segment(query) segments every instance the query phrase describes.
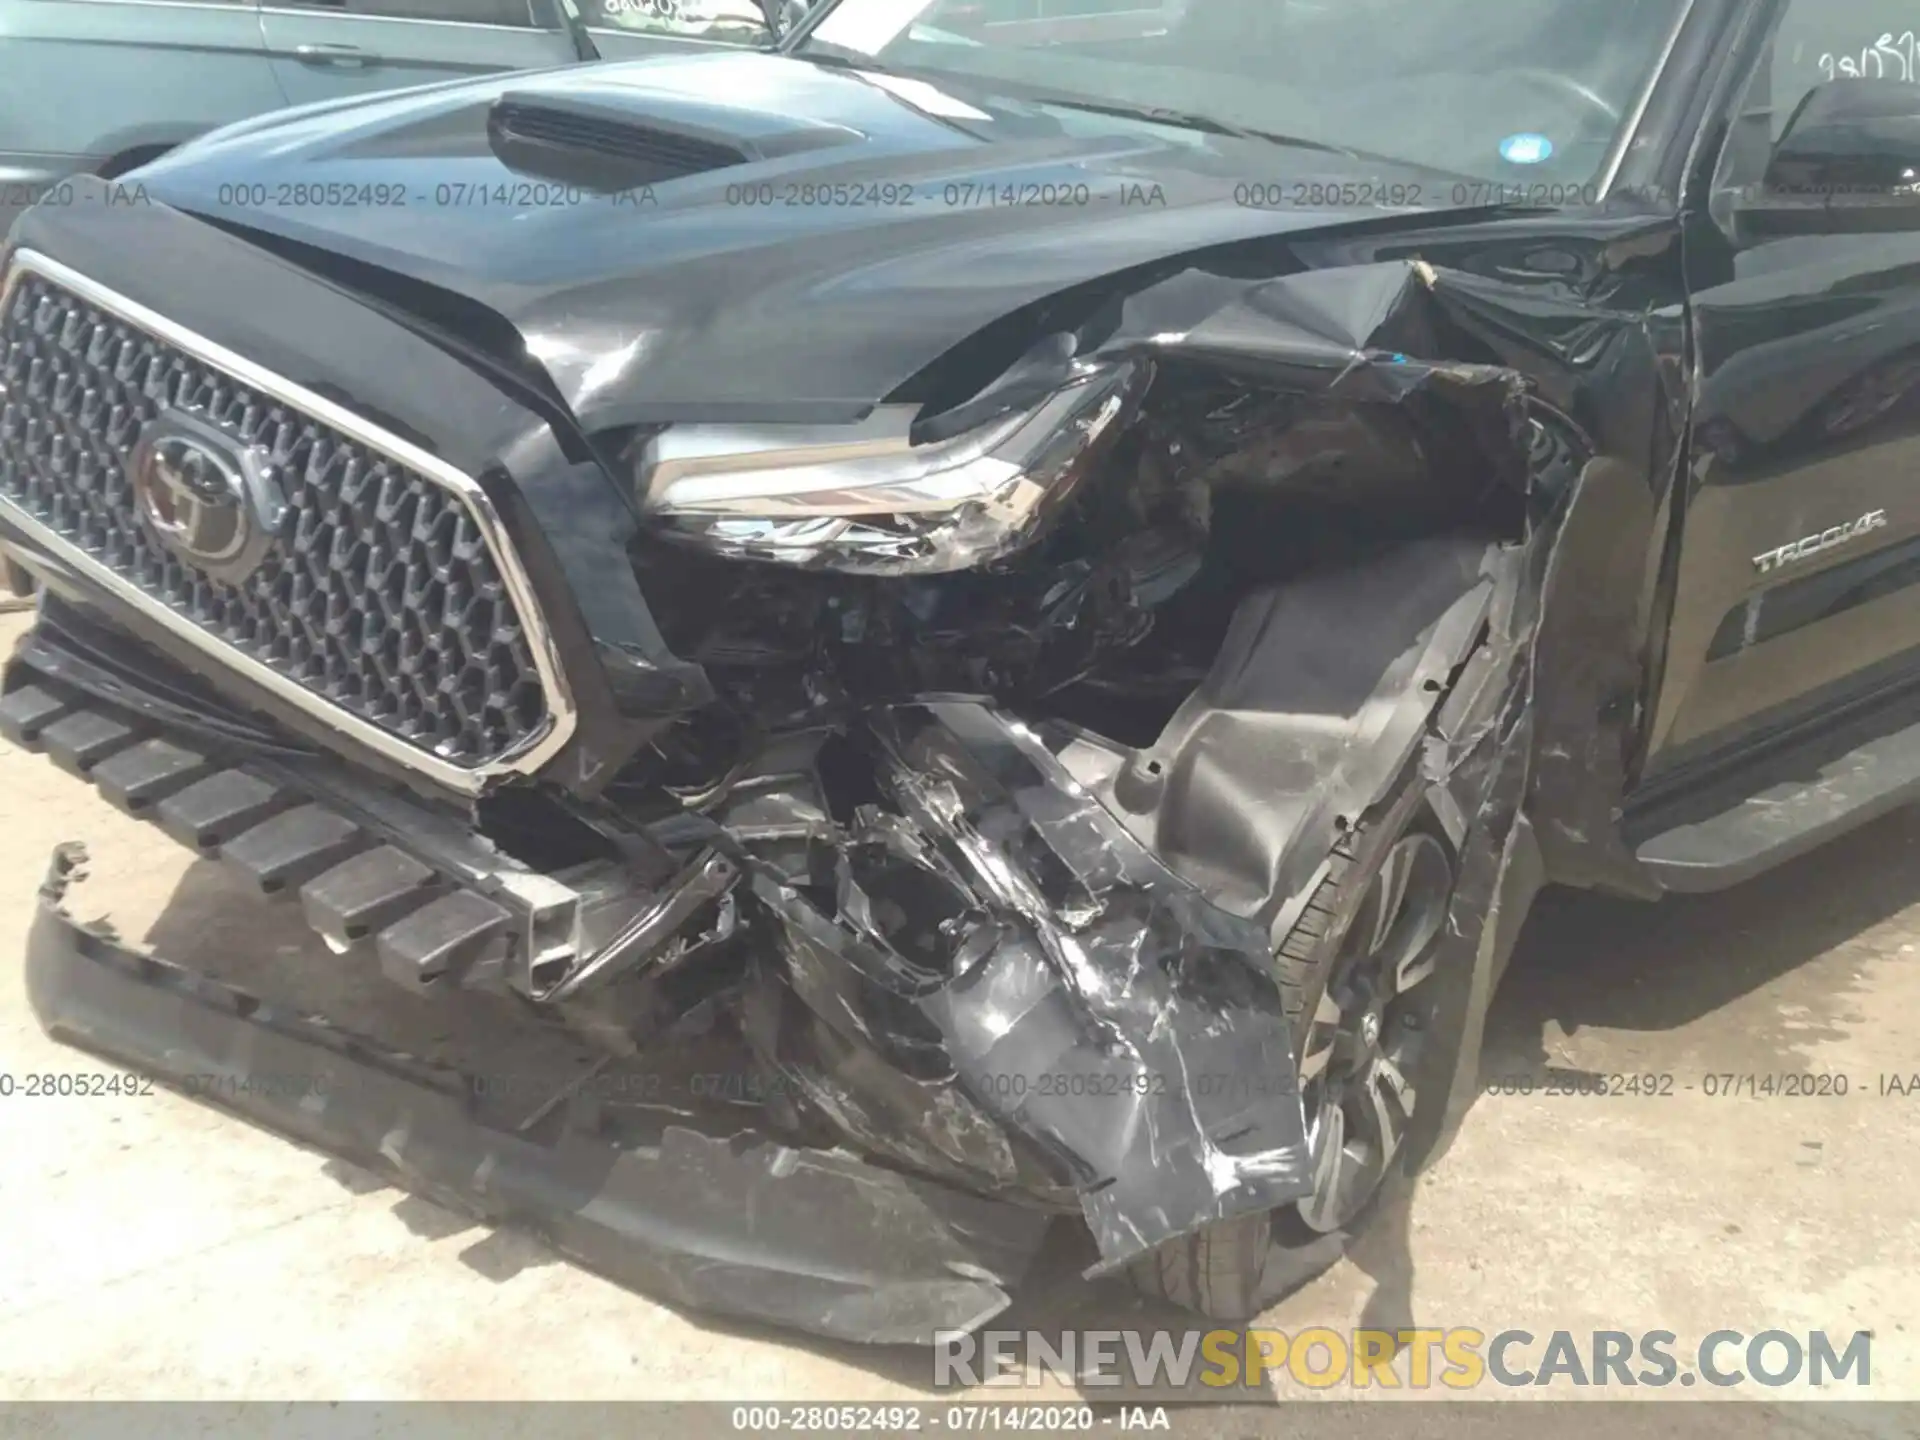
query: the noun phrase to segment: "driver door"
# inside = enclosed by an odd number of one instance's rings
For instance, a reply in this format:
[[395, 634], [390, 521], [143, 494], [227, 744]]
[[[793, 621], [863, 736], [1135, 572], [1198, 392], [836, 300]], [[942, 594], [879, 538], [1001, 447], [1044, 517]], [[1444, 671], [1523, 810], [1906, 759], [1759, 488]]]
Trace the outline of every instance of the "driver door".
[[1772, 738], [1831, 722], [1837, 709], [1920, 681], [1920, 267], [1920, 197], [1905, 205], [1826, 204], [1822, 228], [1797, 232], [1751, 207], [1791, 121], [1820, 87], [1871, 80], [1910, 86], [1920, 114], [1920, 13], [1882, 0], [1789, 0], [1777, 32], [1756, 59], [1706, 203], [1693, 205], [1686, 260], [1693, 313], [1697, 406], [1667, 663], [1652, 721], [1645, 775], [1651, 782], [1737, 757]]

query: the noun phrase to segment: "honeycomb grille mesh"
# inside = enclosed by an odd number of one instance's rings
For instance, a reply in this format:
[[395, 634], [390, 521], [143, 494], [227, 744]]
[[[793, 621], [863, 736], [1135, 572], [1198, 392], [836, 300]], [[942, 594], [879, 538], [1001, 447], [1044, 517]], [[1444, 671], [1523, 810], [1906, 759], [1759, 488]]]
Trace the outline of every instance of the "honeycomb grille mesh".
[[[549, 707], [520, 616], [467, 502], [433, 480], [84, 300], [34, 272], [19, 275], [0, 318], [0, 494], [103, 566], [216, 639], [277, 671], [312, 694], [449, 763], [470, 768], [509, 756], [531, 744], [549, 725]], [[168, 409], [189, 412], [265, 458], [288, 506], [260, 567], [234, 585], [212, 580], [164, 549], [139, 516], [124, 464], [144, 424]]]

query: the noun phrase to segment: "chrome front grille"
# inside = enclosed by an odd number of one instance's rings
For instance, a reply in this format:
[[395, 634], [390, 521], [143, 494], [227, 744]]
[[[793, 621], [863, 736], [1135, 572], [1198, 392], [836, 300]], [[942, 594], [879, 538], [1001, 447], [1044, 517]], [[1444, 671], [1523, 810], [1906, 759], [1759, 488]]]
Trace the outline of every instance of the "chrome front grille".
[[[486, 774], [545, 755], [557, 738], [557, 674], [532, 599], [484, 495], [468, 479], [316, 397], [266, 375], [49, 261], [17, 257], [0, 304], [0, 510], [37, 538], [53, 537], [89, 573], [226, 660], [392, 753], [468, 789]], [[235, 584], [212, 579], [162, 546], [137, 508], [126, 462], [143, 425], [169, 410], [198, 418], [259, 458], [287, 503], [262, 562]]]

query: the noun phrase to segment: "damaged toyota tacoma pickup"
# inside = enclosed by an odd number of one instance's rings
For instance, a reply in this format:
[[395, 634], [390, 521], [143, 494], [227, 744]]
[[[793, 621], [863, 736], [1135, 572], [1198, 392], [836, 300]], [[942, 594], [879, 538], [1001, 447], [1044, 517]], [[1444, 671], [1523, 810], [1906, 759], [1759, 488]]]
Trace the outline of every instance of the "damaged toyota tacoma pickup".
[[[699, 1035], [737, 1045], [760, 1105], [732, 1131], [566, 1084], [506, 1115], [436, 1063], [139, 949], [69, 915], [83, 850], [58, 852], [27, 955], [29, 995], [48, 1030], [160, 1076], [232, 1074], [222, 1102], [478, 1213], [528, 1224], [566, 1253], [674, 1301], [865, 1340], [918, 1340], [992, 1316], [1058, 1226], [1084, 1226], [1091, 1268], [1213, 1315], [1244, 1318], [1334, 1259], [1399, 1172], [1440, 1154], [1473, 1092], [1486, 1005], [1536, 891], [1550, 881], [1643, 898], [1733, 884], [1920, 793], [1920, 509], [1905, 502], [1920, 454], [1920, 97], [1912, 36], [1862, 0], [1209, 0], [1072, 22], [992, 20], [948, 0], [844, 0], [816, 7], [771, 53], [702, 54], [455, 82], [252, 120], [24, 215], [8, 237], [0, 315], [0, 537], [41, 598], [0, 697], [3, 732], [290, 907], [397, 1007], [475, 996], [632, 1066]], [[310, 1093], [244, 1083], [253, 1072], [331, 1077]]]

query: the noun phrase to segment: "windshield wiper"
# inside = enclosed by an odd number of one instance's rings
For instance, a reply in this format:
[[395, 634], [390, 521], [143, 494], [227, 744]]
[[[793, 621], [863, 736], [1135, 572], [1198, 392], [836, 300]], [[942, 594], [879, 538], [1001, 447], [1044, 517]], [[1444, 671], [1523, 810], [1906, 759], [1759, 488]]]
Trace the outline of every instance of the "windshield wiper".
[[997, 76], [957, 76], [949, 72], [883, 63], [875, 58], [815, 40], [798, 58], [815, 60], [840, 68], [862, 69], [876, 73], [929, 78], [934, 81], [958, 79], [1011, 93], [1032, 103], [1144, 121], [1226, 137], [1245, 139], [1362, 160], [1383, 158], [1317, 140], [1236, 125], [1208, 115], [1155, 106], [1139, 106], [1068, 95]]
[[1034, 98], [1039, 103], [1123, 118], [1133, 118], [1214, 135], [1259, 141], [1271, 144], [1358, 159], [1372, 158], [1358, 151], [1314, 139], [1237, 125], [1209, 115], [1155, 106], [1122, 104], [1047, 93], [1035, 92]]
[[1332, 155], [1351, 160], [1412, 168], [1458, 181], [1486, 182], [1476, 177], [1411, 160], [1343, 146], [1316, 139], [1240, 125], [1206, 114], [1158, 106], [1129, 104], [1062, 93], [1047, 87], [992, 74], [963, 74], [927, 67], [886, 62], [844, 46], [811, 38], [793, 54], [798, 58], [841, 68], [920, 79], [936, 84], [958, 81], [1018, 98], [1028, 103], [1137, 120], [1219, 136]]

